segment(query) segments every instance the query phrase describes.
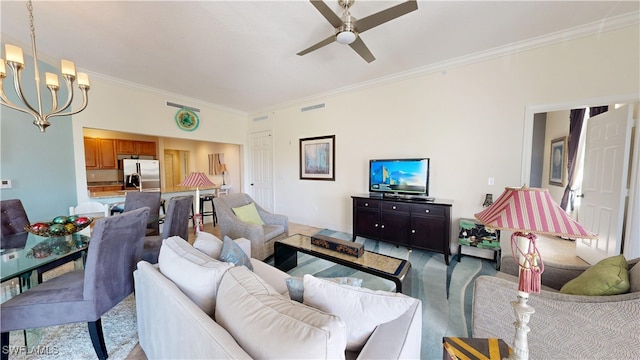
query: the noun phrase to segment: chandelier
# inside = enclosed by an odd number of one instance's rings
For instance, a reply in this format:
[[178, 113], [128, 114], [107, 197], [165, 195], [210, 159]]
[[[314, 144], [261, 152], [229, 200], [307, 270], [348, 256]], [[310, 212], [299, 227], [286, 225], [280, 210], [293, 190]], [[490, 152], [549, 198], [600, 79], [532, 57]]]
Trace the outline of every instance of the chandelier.
[[[78, 86], [83, 96], [82, 106], [74, 111], [64, 112], [72, 103], [74, 92], [72, 85], [76, 77], [75, 65], [72, 61], [61, 59], [61, 73], [67, 89], [67, 99], [63, 106], [58, 107], [57, 92], [59, 88], [58, 75], [46, 71], [45, 76], [46, 86], [52, 94], [52, 110], [46, 114], [42, 109], [42, 104], [36, 45], [32, 1], [28, 0], [27, 6], [29, 17], [34, 66], [35, 80], [37, 99], [37, 107], [32, 106], [25, 98], [22, 87], [21, 74], [24, 67], [24, 61], [22, 49], [18, 46], [5, 44], [5, 59], [0, 59], [0, 103], [10, 108], [32, 115], [36, 119], [32, 122], [43, 132], [50, 124], [48, 119], [57, 116], [67, 116], [77, 114], [86, 108], [88, 101], [88, 91], [90, 87], [87, 73], [77, 72]], [[6, 66], [12, 71], [15, 90], [18, 97], [22, 102], [22, 107], [13, 103], [6, 97], [2, 81], [6, 76]]]

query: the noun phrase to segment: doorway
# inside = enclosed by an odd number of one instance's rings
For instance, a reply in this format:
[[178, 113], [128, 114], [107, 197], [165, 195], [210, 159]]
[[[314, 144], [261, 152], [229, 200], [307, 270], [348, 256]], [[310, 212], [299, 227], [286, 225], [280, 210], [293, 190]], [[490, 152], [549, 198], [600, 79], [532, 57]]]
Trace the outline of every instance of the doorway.
[[[588, 100], [577, 102], [550, 105], [530, 106], [526, 108], [523, 143], [521, 178], [522, 183], [531, 183], [531, 177], [536, 171], [536, 160], [532, 155], [536, 146], [535, 133], [535, 118], [543, 114], [563, 111], [567, 112], [571, 109], [578, 108], [587, 108], [593, 106], [599, 106], [603, 104], [630, 104], [635, 108], [634, 119], [637, 126], [638, 120], [638, 104], [637, 95], [622, 96]], [[636, 160], [631, 163], [635, 164], [631, 170], [629, 178], [629, 189], [628, 206], [623, 218], [626, 230], [619, 240], [628, 239], [622, 246], [621, 252], [628, 258], [632, 258], [640, 256], [640, 220], [637, 215], [640, 211], [640, 201], [636, 200], [640, 197], [640, 179], [638, 173], [638, 161]], [[634, 141], [627, 150], [628, 154], [638, 153], [640, 133], [635, 130]], [[563, 192], [564, 188], [558, 187], [558, 193]], [[554, 197], [558, 202], [562, 195]], [[550, 147], [548, 143], [538, 146]], [[546, 187], [543, 176], [542, 187]], [[609, 109], [615, 109], [612, 105]]]
[[166, 188], [176, 188], [189, 172], [189, 159], [190, 155], [189, 151], [166, 149], [164, 151], [164, 173]]

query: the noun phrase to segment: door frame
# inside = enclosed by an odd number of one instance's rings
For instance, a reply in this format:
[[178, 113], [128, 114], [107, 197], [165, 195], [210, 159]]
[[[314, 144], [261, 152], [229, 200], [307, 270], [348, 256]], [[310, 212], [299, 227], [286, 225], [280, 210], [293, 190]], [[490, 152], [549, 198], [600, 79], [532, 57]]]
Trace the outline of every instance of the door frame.
[[[525, 113], [522, 143], [522, 153], [521, 184], [525, 184], [529, 182], [531, 167], [531, 160], [533, 140], [533, 136], [534, 114], [541, 113], [568, 110], [581, 107], [588, 107], [614, 104], [621, 103], [635, 104], [640, 103], [640, 93], [629, 93], [588, 99], [579, 99], [560, 103], [533, 105], [525, 106]], [[640, 205], [630, 201], [628, 207], [625, 219], [627, 225], [626, 235], [626, 239], [629, 240], [630, 229], [640, 227], [640, 220], [638, 216], [635, 216], [635, 223], [633, 214], [640, 214]], [[640, 245], [626, 241], [623, 245], [622, 251], [628, 258], [632, 258], [640, 256]], [[640, 184], [640, 171], [635, 164], [632, 164], [632, 168], [628, 169], [631, 175], [630, 184]], [[639, 153], [640, 142], [634, 141], [634, 149], [631, 149], [632, 156]], [[636, 129], [635, 139], [638, 139], [640, 131], [640, 120], [637, 118], [635, 123]], [[628, 196], [629, 199], [633, 199], [636, 191], [640, 191], [633, 186], [631, 186]]]

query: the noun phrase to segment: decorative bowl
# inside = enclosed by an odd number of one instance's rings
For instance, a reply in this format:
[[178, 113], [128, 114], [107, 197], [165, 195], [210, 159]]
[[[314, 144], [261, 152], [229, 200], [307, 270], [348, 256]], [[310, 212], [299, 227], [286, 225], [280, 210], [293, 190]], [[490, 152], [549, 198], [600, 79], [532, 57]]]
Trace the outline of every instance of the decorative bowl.
[[40, 222], [27, 225], [23, 228], [27, 231], [38, 236], [51, 238], [62, 237], [73, 234], [84, 229], [92, 223], [94, 219], [90, 217], [78, 216], [59, 216], [48, 222]]

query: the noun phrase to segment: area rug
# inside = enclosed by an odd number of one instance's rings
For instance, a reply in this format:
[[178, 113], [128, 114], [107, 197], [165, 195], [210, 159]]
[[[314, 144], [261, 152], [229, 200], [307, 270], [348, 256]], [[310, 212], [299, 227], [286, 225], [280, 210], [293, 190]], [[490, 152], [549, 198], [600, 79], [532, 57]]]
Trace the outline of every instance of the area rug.
[[[23, 331], [15, 331], [10, 333], [10, 359], [48, 360], [89, 359], [95, 359], [96, 355], [91, 341], [86, 323], [70, 324], [36, 329], [27, 331], [27, 342], [29, 346], [25, 348], [25, 340]], [[105, 342], [110, 359], [125, 359], [138, 342], [135, 302], [135, 298], [132, 294], [102, 316], [102, 323]], [[2, 284], [2, 294], [3, 302], [8, 296], [15, 295], [17, 284], [13, 284], [9, 281]], [[73, 269], [73, 264], [69, 263], [44, 274], [44, 280]]]
[[[409, 260], [412, 266], [410, 273], [411, 280], [408, 295], [420, 299], [423, 306], [422, 348], [421, 359], [442, 359], [442, 337], [471, 337], [471, 314], [473, 285], [475, 278], [481, 275], [496, 275], [495, 265], [494, 261], [464, 256], [459, 263], [456, 258], [452, 258], [448, 267], [445, 263], [443, 254], [415, 249], [410, 251], [405, 247], [369, 239], [357, 237], [356, 242], [364, 244], [366, 250]], [[379, 290], [390, 290], [395, 288], [392, 282], [336, 264], [304, 254], [299, 254], [298, 266], [288, 272], [293, 276], [300, 276], [304, 274], [312, 274], [323, 277], [348, 276], [363, 278], [363, 287]], [[352, 234], [324, 229], [317, 234], [335, 237], [345, 240], [352, 240]]]

